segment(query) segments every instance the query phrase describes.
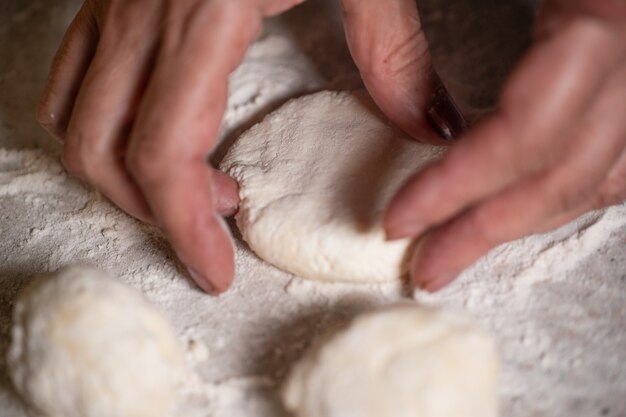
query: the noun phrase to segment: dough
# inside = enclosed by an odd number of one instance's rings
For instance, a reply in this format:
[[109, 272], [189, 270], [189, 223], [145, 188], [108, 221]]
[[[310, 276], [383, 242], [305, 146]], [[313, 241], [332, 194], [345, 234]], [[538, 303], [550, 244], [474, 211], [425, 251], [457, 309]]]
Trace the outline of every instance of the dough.
[[50, 417], [167, 417], [175, 402], [178, 386], [185, 371], [183, 354], [173, 333], [163, 316], [139, 294], [97, 270], [85, 267], [72, 267], [38, 279], [21, 294], [15, 306], [12, 340], [8, 355], [8, 362], [12, 381], [24, 400], [44, 415]]
[[334, 334], [324, 343], [318, 343], [295, 366], [288, 377], [283, 396], [285, 406], [299, 417], [493, 417], [497, 416], [496, 384], [498, 368], [494, 342], [488, 334], [464, 318], [446, 312], [409, 305], [398, 305], [358, 317], [345, 329]]
[[261, 258], [280, 268], [305, 278], [328, 281], [379, 282], [398, 279], [406, 272], [408, 240], [386, 242], [380, 219], [387, 204], [402, 183], [422, 166], [441, 155], [443, 149], [407, 139], [383, 120], [370, 99], [345, 92], [321, 92], [290, 101], [241, 136], [227, 153], [221, 167], [239, 182], [242, 201], [236, 220], [244, 239]]

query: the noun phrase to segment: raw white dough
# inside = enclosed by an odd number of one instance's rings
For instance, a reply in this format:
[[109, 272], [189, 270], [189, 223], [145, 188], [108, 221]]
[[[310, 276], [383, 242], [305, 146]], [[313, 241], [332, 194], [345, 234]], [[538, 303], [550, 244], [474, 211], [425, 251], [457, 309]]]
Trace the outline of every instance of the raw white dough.
[[399, 305], [361, 316], [352, 322], [347, 329], [337, 332], [323, 343], [317, 343], [292, 370], [283, 392], [284, 404], [298, 417], [495, 417], [497, 413], [496, 386], [498, 363], [492, 337], [466, 319], [446, 312], [409, 305]]
[[23, 292], [15, 305], [11, 347], [7, 356], [11, 377], [16, 388], [26, 402], [47, 417], [164, 417], [169, 415], [177, 396], [178, 387], [186, 370], [183, 355], [176, 338], [164, 317], [139, 294], [130, 288], [95, 269], [84, 267], [70, 267], [62, 270], [53, 275], [40, 277]]
[[405, 137], [386, 123], [368, 97], [358, 97], [348, 92], [322, 92], [289, 101], [241, 136], [229, 151], [221, 167], [239, 182], [242, 201], [236, 220], [244, 239], [261, 258], [280, 268], [305, 278], [329, 281], [380, 282], [398, 279], [406, 272], [406, 255], [410, 240], [386, 242], [380, 219], [384, 208], [400, 185], [421, 167], [441, 155], [441, 148], [418, 143]]

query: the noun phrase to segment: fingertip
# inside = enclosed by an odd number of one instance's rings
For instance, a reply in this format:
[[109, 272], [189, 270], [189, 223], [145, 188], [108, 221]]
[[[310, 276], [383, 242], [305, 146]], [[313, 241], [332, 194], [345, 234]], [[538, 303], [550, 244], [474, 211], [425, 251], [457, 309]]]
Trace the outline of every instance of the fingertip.
[[400, 219], [399, 220], [394, 217], [386, 215], [383, 224], [386, 240], [390, 241], [412, 237], [417, 237], [429, 228], [427, 225], [416, 221], [407, 221]]
[[421, 288], [424, 291], [431, 293], [437, 292], [441, 290], [456, 280], [458, 274], [448, 274], [443, 276], [442, 276], [431, 281], [424, 283]]
[[218, 295], [219, 293], [214, 286], [210, 280], [203, 275], [198, 272], [192, 267], [187, 267], [187, 271], [194, 282], [205, 292], [211, 295]]
[[411, 137], [419, 142], [437, 146], [449, 146], [467, 130], [469, 125], [460, 107], [436, 74], [432, 74], [428, 85], [433, 85], [420, 93], [410, 94], [406, 92], [395, 98], [386, 98], [387, 90], [379, 91], [373, 89], [372, 94], [381, 108], [387, 115], [392, 122]]
[[443, 84], [439, 82], [433, 93], [428, 106], [427, 115], [427, 119], [430, 125], [447, 144], [462, 135], [468, 128], [468, 124], [461, 110]]
[[416, 210], [412, 207], [411, 188], [412, 180], [399, 190], [388, 205], [383, 215], [382, 221], [387, 240], [393, 240], [417, 236], [421, 234], [429, 228], [429, 224], [420, 220], [415, 214]]
[[399, 128], [410, 136], [410, 138], [418, 142], [435, 146], [447, 146], [451, 145], [451, 141], [445, 139], [434, 130], [430, 121], [424, 117], [424, 110], [420, 110], [419, 114], [411, 112], [412, 118], [409, 120], [401, 120], [397, 119], [393, 121]]
[[234, 255], [235, 251], [234, 244], [229, 231], [222, 218], [216, 214], [209, 214], [201, 223], [188, 227], [182, 228], [188, 233], [181, 232], [170, 237], [174, 249], [178, 257], [185, 266], [193, 281], [204, 291], [212, 295], [216, 295], [226, 292], [230, 287], [235, 275]]
[[226, 292], [230, 287], [234, 278], [235, 273], [234, 252], [234, 244], [229, 230], [223, 219], [218, 215], [213, 215], [209, 221], [210, 239], [212, 241], [208, 251], [210, 251], [209, 257], [204, 261], [202, 270], [197, 270], [201, 277], [207, 277], [201, 282], [206, 287], [200, 286], [206, 291], [213, 294], [220, 294]]
[[240, 201], [239, 191], [239, 187], [236, 181], [228, 175], [218, 170], [213, 170], [214, 175], [213, 176], [216, 209], [219, 214], [226, 217], [236, 214], [238, 210]]
[[125, 208], [120, 205], [122, 204], [113, 203], [118, 205], [123, 210], [131, 216], [144, 223], [154, 226], [158, 226], [157, 220], [156, 220], [151, 211], [147, 208], [140, 208], [138, 209], [134, 207], [129, 208]]
[[52, 110], [50, 94], [47, 90], [42, 96], [35, 109], [35, 117], [40, 126], [56, 139], [62, 141], [63, 137], [65, 134], [65, 126], [60, 119], [60, 114]]
[[437, 272], [433, 271], [431, 259], [432, 255], [430, 246], [432, 241], [431, 236], [427, 235], [419, 242], [411, 259], [410, 270], [411, 281], [415, 287], [427, 292], [437, 292], [455, 280], [461, 273], [456, 271], [447, 271]]

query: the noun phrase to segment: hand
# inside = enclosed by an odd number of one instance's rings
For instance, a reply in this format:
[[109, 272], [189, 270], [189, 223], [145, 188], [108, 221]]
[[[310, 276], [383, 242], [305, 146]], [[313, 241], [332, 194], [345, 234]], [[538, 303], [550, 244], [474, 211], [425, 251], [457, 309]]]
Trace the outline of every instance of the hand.
[[626, 198], [626, 6], [623, 0], [553, 0], [544, 2], [539, 17], [535, 42], [506, 83], [496, 112], [471, 129], [452, 147], [444, 158], [418, 174], [404, 186], [389, 206], [384, 221], [389, 238], [424, 236], [412, 259], [411, 270], [413, 282], [426, 290], [435, 291], [448, 284], [464, 269], [496, 245], [531, 234], [548, 230], [572, 220], [585, 212], [620, 202]]
[[67, 32], [53, 63], [48, 84], [38, 109], [38, 119], [51, 133], [64, 141], [64, 162], [69, 172], [94, 185], [111, 200], [129, 214], [160, 226], [197, 284], [207, 292], [221, 292], [229, 287], [234, 274], [233, 249], [228, 231], [218, 214], [232, 213], [238, 205], [237, 185], [232, 179], [207, 166], [206, 155], [214, 145], [226, 103], [228, 74], [236, 67], [260, 28], [262, 17], [277, 13], [295, 4], [299, 0], [257, 0], [241, 1], [219, 0], [86, 0]]

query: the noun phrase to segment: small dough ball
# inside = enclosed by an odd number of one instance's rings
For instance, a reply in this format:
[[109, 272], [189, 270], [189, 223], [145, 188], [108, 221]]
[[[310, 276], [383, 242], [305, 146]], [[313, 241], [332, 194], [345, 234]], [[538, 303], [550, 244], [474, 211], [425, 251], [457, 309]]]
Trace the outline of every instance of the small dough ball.
[[496, 388], [498, 364], [494, 341], [490, 335], [462, 317], [438, 310], [422, 308], [414, 305], [398, 305], [358, 317], [347, 328], [329, 336], [327, 340], [314, 346], [292, 370], [282, 394], [286, 407], [300, 417], [495, 417], [497, 413]]
[[382, 215], [389, 201], [402, 184], [421, 167], [442, 155], [442, 148], [420, 143], [410, 139], [387, 123], [368, 97], [359, 97], [351, 93], [322, 91], [318, 93], [291, 100], [242, 135], [229, 150], [220, 167], [239, 182], [242, 201], [236, 220], [243, 237], [253, 251], [266, 261], [282, 269], [308, 279], [336, 282], [381, 282], [397, 280], [407, 271], [407, 250], [411, 244], [410, 240], [387, 241], [381, 222]]
[[137, 292], [97, 270], [86, 267], [70, 267], [48, 276], [41, 276], [21, 294], [15, 306], [12, 340], [8, 355], [8, 362], [12, 381], [24, 400], [42, 414], [49, 417], [164, 417], [169, 415], [175, 403], [180, 382], [186, 370], [183, 353], [174, 334], [164, 317]]

